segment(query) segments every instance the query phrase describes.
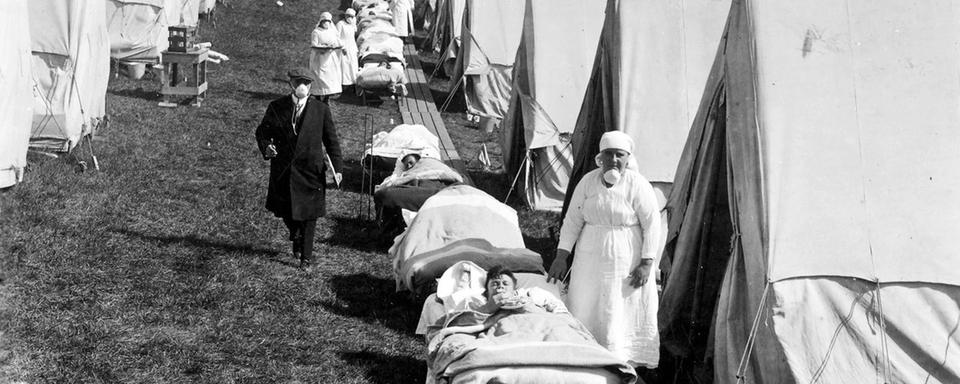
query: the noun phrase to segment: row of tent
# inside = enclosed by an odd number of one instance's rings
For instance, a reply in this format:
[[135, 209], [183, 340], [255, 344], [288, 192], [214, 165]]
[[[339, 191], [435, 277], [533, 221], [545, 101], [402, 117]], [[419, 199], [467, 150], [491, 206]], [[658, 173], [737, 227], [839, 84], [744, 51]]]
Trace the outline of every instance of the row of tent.
[[0, 59], [0, 151], [0, 189], [12, 186], [22, 179], [28, 147], [50, 152], [67, 152], [76, 146], [82, 137], [93, 133], [105, 119], [105, 97], [110, 69], [110, 58], [125, 61], [159, 62], [159, 53], [167, 48], [167, 26], [181, 24], [196, 25], [199, 13], [211, 13], [215, 0], [4, 0], [0, 4], [0, 50], [6, 53]]
[[426, 48], [443, 53], [453, 80], [476, 83], [464, 87], [470, 111], [503, 121], [505, 163], [524, 172], [526, 201], [534, 208], [559, 210], [579, 178], [591, 169], [601, 133], [618, 129], [634, 137], [639, 168], [663, 195], [668, 228], [662, 267], [666, 275], [659, 315], [665, 369], [683, 381], [729, 383], [901, 382], [960, 383], [960, 253], [954, 239], [960, 230], [960, 8], [948, 1], [906, 2], [895, 0], [814, 0], [802, 2], [771, 2], [763, 0], [437, 0]]

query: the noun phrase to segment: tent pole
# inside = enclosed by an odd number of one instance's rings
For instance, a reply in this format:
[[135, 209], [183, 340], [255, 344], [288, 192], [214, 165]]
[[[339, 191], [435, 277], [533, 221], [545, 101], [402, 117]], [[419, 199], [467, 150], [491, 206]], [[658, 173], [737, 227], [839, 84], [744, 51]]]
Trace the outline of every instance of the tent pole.
[[530, 151], [528, 150], [526, 153], [525, 158], [513, 180], [506, 196], [504, 199], [503, 203], [506, 204], [515, 187], [520, 175], [524, 170], [524, 165], [528, 164], [530, 156], [529, 155]]
[[441, 56], [439, 57], [435, 67], [430, 76], [428, 79], [427, 84], [429, 84], [438, 72], [441, 67], [442, 67], [444, 59], [445, 58], [447, 53], [449, 52], [451, 44], [448, 44], [446, 48], [444, 50]]
[[[371, 157], [368, 176], [369, 174], [368, 184], [370, 191], [370, 195], [366, 198], [367, 204], [367, 213], [368, 217], [372, 220], [377, 220], [374, 210], [374, 189], [373, 181], [374, 163]], [[368, 131], [368, 139], [371, 144], [371, 154], [372, 152], [373, 128], [373, 123], [372, 119], [367, 119]]]
[[460, 78], [451, 90], [447, 98], [442, 106], [440, 110], [441, 113], [444, 112], [449, 105], [460, 86], [464, 81], [466, 75], [462, 75]]

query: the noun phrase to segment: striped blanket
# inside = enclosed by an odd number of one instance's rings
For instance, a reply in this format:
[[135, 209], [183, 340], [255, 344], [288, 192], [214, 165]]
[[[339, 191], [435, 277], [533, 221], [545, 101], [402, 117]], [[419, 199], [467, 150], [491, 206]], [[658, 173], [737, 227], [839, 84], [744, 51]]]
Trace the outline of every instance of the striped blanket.
[[[525, 249], [525, 244], [519, 226], [516, 211], [498, 201], [479, 189], [466, 185], [455, 185], [444, 189], [427, 199], [405, 232], [396, 238], [389, 252], [393, 257], [393, 262], [398, 291], [412, 288], [413, 284], [411, 271], [416, 269], [405, 265], [414, 260], [415, 256], [443, 248], [459, 240], [472, 239], [484, 239], [489, 246], [480, 242], [465, 242], [464, 245], [485, 251], [500, 252], [504, 249]], [[530, 257], [531, 253], [521, 252], [513, 252], [522, 257]], [[437, 258], [443, 258], [443, 252], [438, 253]]]
[[406, 289], [418, 294], [427, 294], [433, 291], [435, 279], [450, 267], [461, 261], [470, 261], [485, 270], [500, 265], [516, 273], [545, 273], [541, 256], [535, 252], [524, 248], [494, 248], [487, 240], [472, 238], [454, 241], [439, 249], [415, 255], [400, 265], [397, 275]]

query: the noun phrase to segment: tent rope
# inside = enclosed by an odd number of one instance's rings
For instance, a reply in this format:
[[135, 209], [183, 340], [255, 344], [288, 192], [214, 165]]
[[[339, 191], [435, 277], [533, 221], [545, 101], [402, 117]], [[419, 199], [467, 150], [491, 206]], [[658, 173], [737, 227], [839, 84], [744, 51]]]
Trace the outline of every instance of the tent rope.
[[[547, 165], [544, 169], [539, 172], [539, 174], [534, 177], [534, 185], [538, 185], [547, 175], [549, 170], [554, 169], [554, 165], [559, 162], [562, 156], [555, 156]], [[565, 150], [572, 145], [572, 141], [568, 141], [566, 144], [559, 148], [561, 153]]]
[[885, 322], [885, 316], [883, 310], [881, 288], [879, 279], [874, 279], [876, 291], [877, 306], [881, 336], [881, 352], [883, 355], [883, 366], [884, 384], [888, 384], [891, 382], [890, 367], [890, 359], [887, 341], [887, 332]]
[[744, 351], [741, 356], [736, 376], [738, 384], [744, 382], [745, 380], [744, 374], [749, 360], [755, 345], [756, 337], [759, 327], [760, 319], [762, 312], [765, 307], [766, 300], [768, 295], [768, 291], [771, 284], [770, 280], [768, 279], [765, 284], [761, 299], [753, 322], [751, 328], [746, 345], [744, 347]]

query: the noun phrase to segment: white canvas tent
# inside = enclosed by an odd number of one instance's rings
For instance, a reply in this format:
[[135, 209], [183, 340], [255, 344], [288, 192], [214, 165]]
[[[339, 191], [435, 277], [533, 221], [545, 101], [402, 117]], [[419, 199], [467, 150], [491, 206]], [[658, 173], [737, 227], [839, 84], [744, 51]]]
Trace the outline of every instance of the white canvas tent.
[[662, 195], [668, 193], [685, 138], [692, 122], [729, 9], [729, 0], [658, 1], [652, 0], [608, 0], [605, 20], [591, 76], [573, 135], [574, 164], [567, 195], [572, 195], [572, 190], [585, 173], [596, 167], [594, 160], [602, 133], [613, 130], [624, 131], [635, 140], [634, 154], [641, 172]]
[[527, 0], [521, 41], [518, 49], [513, 72], [512, 93], [502, 132], [502, 147], [504, 161], [511, 176], [522, 171], [522, 188], [527, 204], [534, 209], [560, 211], [573, 163], [573, 152], [570, 140], [591, 72], [602, 25], [606, 0]]
[[447, 74], [451, 73], [455, 59], [460, 49], [460, 41], [463, 15], [467, 0], [437, 0], [434, 16], [427, 34], [423, 43], [423, 50], [441, 54], [436, 69], [444, 69]]
[[31, 47], [29, 21], [29, 13], [26, 0], [5, 0], [0, 3], [0, 36], [5, 36], [0, 41], [0, 51], [5, 52], [0, 57], [0, 118], [0, 188], [6, 188], [17, 184], [22, 178], [30, 135], [30, 131], [33, 114], [33, 84], [31, 68]]
[[510, 97], [510, 86], [513, 66], [523, 29], [525, 0], [467, 0], [461, 28], [461, 45], [450, 77], [458, 81], [451, 89], [452, 96], [462, 84], [468, 113], [492, 121], [496, 126], [506, 113]]
[[92, 133], [104, 116], [105, 95], [109, 76], [109, 38], [106, 27], [104, 2], [100, 0], [29, 0], [28, 4], [31, 42], [33, 54], [32, 63], [33, 78], [35, 82], [33, 126], [31, 130], [30, 147], [53, 151], [70, 151], [83, 135]]
[[[954, 2], [879, 0], [780, 2], [736, 0], [699, 110], [680, 161], [668, 207], [671, 213], [670, 241], [673, 269], [664, 290], [660, 316], [661, 329], [674, 332], [696, 323], [701, 330], [688, 330], [706, 354], [689, 356], [695, 360], [713, 360], [714, 382], [778, 383], [960, 383], [960, 259], [956, 239], [960, 225], [960, 109], [960, 12]], [[687, 317], [688, 310], [704, 311], [703, 321]]]
[[157, 62], [160, 58], [160, 53], [169, 47], [167, 27], [182, 24], [190, 26], [197, 26], [198, 20], [202, 0], [106, 0], [106, 18], [110, 35], [111, 57], [119, 60], [130, 61]]

